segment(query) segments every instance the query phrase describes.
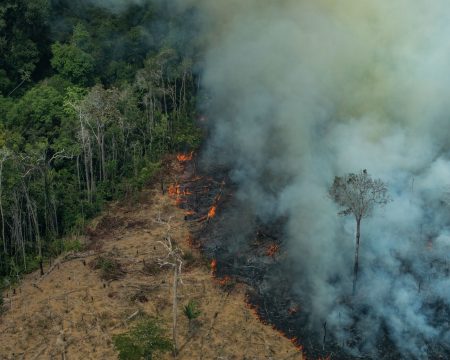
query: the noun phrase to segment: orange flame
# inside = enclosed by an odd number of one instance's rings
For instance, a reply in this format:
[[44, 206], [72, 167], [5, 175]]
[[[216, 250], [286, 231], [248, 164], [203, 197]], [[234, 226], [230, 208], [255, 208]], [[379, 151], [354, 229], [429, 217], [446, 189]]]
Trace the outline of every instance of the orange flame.
[[221, 286], [225, 286], [231, 283], [232, 278], [230, 276], [226, 276], [220, 279], [217, 279], [217, 283]]
[[217, 206], [215, 205], [213, 205], [210, 209], [208, 213], [207, 218], [208, 220], [215, 217], [216, 216], [216, 212]]
[[192, 152], [188, 154], [182, 154], [182, 153], [177, 155], [177, 160], [180, 162], [184, 162], [191, 161], [193, 157], [193, 152]]
[[213, 273], [215, 273], [217, 269], [217, 263], [216, 259], [213, 259], [210, 264], [211, 269]]
[[274, 257], [279, 250], [279, 245], [275, 244], [273, 244], [269, 246], [266, 252], [267, 256]]
[[173, 184], [169, 186], [168, 190], [169, 196], [176, 196], [178, 193], [179, 189], [179, 185], [175, 185]]
[[183, 196], [191, 195], [192, 193], [189, 189], [185, 188], [181, 189], [181, 185], [177, 184], [173, 184], [169, 186], [168, 191], [169, 196], [175, 199], [176, 206], [186, 202], [187, 202], [187, 199], [183, 198]]

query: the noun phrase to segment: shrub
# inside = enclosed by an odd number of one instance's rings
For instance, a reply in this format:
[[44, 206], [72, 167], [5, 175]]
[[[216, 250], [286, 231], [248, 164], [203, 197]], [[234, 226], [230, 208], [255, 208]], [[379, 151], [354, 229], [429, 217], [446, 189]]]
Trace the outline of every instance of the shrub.
[[156, 359], [160, 353], [172, 350], [173, 346], [171, 340], [165, 336], [164, 332], [157, 320], [152, 318], [148, 318], [142, 320], [133, 327], [129, 332], [122, 334], [113, 336], [114, 345], [119, 354], [119, 360], [136, 360], [145, 359], [147, 360]]
[[187, 305], [184, 306], [183, 312], [186, 317], [187, 317], [189, 326], [189, 334], [192, 330], [192, 324], [194, 319], [198, 318], [201, 313], [201, 311], [199, 310], [197, 302], [193, 300], [190, 300]]
[[198, 305], [196, 301], [192, 300], [190, 300], [187, 305], [185, 305], [183, 312], [188, 319], [190, 321], [196, 319], [201, 313], [202, 312], [198, 309]]

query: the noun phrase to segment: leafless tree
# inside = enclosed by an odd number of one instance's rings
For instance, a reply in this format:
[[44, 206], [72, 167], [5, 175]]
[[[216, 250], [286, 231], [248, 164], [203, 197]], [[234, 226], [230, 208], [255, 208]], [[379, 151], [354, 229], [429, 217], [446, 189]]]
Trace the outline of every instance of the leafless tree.
[[94, 86], [81, 103], [81, 107], [84, 115], [83, 119], [85, 126], [90, 132], [94, 138], [98, 148], [99, 164], [99, 177], [101, 181], [105, 181], [108, 177], [106, 163], [107, 163], [106, 154], [106, 134], [111, 123], [120, 121], [121, 114], [117, 107], [117, 105], [120, 99], [120, 92], [116, 89], [104, 89], [100, 86]]
[[183, 251], [178, 246], [174, 244], [170, 234], [171, 232], [171, 217], [166, 221], [162, 220], [160, 216], [156, 222], [166, 225], [167, 229], [164, 239], [164, 241], [159, 241], [164, 247], [167, 253], [165, 257], [161, 259], [158, 259], [158, 262], [161, 267], [168, 266], [172, 267], [174, 271], [173, 278], [173, 289], [172, 293], [173, 301], [173, 317], [172, 332], [174, 348], [174, 356], [176, 356], [178, 352], [177, 335], [178, 304], [178, 284], [180, 281], [181, 273], [183, 262]]
[[335, 177], [333, 184], [329, 190], [330, 196], [343, 210], [338, 213], [343, 216], [352, 215], [355, 217], [356, 225], [356, 241], [353, 276], [353, 294], [355, 294], [359, 263], [360, 229], [362, 219], [370, 216], [373, 210], [376, 205], [384, 205], [391, 201], [386, 184], [381, 179], [372, 179], [365, 169], [357, 173], [351, 173], [341, 177]]
[[5, 147], [1, 149], [0, 150], [0, 213], [1, 217], [2, 235], [2, 241], [4, 249], [4, 251], [7, 255], [7, 250], [5, 232], [5, 219], [3, 207], [3, 200], [2, 202], [3, 194], [3, 185], [2, 187], [3, 179], [3, 170], [5, 162], [6, 162], [11, 155], [10, 151]]

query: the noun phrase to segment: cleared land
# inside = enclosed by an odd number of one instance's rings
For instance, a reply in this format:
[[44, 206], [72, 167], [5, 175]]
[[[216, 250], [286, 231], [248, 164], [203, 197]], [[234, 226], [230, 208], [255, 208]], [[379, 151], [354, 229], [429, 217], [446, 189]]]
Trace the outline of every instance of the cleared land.
[[[227, 359], [302, 359], [301, 355], [290, 341], [271, 328], [260, 323], [245, 302], [245, 289], [241, 284], [225, 288], [212, 277], [210, 266], [195, 249], [188, 248], [189, 226], [184, 220], [184, 214], [167, 195], [162, 195], [158, 185], [145, 190], [133, 202], [112, 204], [90, 227], [86, 250], [81, 253], [67, 254], [46, 267], [46, 276], [40, 278], [38, 272], [29, 275], [16, 288], [3, 294], [8, 311], [0, 319], [0, 359], [113, 359], [117, 357], [112, 341], [112, 335], [124, 332], [133, 321], [128, 319], [138, 311], [159, 317], [170, 335], [172, 312], [172, 269], [158, 267], [157, 260], [165, 256], [165, 250], [160, 242], [168, 231], [164, 222], [170, 219], [171, 226], [170, 235], [185, 252], [185, 264], [179, 289], [179, 359]], [[202, 313], [189, 332], [187, 320], [181, 310], [191, 299], [196, 300]], [[115, 262], [114, 270], [107, 274], [94, 266], [99, 256]], [[172, 355], [168, 354], [162, 358], [171, 359]]]

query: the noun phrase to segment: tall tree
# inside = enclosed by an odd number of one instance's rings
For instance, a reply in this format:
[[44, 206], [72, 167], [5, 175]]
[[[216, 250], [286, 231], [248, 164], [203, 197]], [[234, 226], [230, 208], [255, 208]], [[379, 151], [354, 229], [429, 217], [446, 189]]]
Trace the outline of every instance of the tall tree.
[[361, 220], [371, 215], [373, 210], [376, 205], [384, 205], [391, 201], [386, 184], [381, 179], [372, 179], [365, 169], [357, 173], [351, 173], [341, 177], [335, 177], [333, 184], [329, 190], [330, 196], [343, 210], [338, 213], [343, 216], [352, 215], [355, 217], [356, 225], [356, 241], [353, 276], [353, 294], [355, 294], [359, 263], [359, 254], [360, 238]]

